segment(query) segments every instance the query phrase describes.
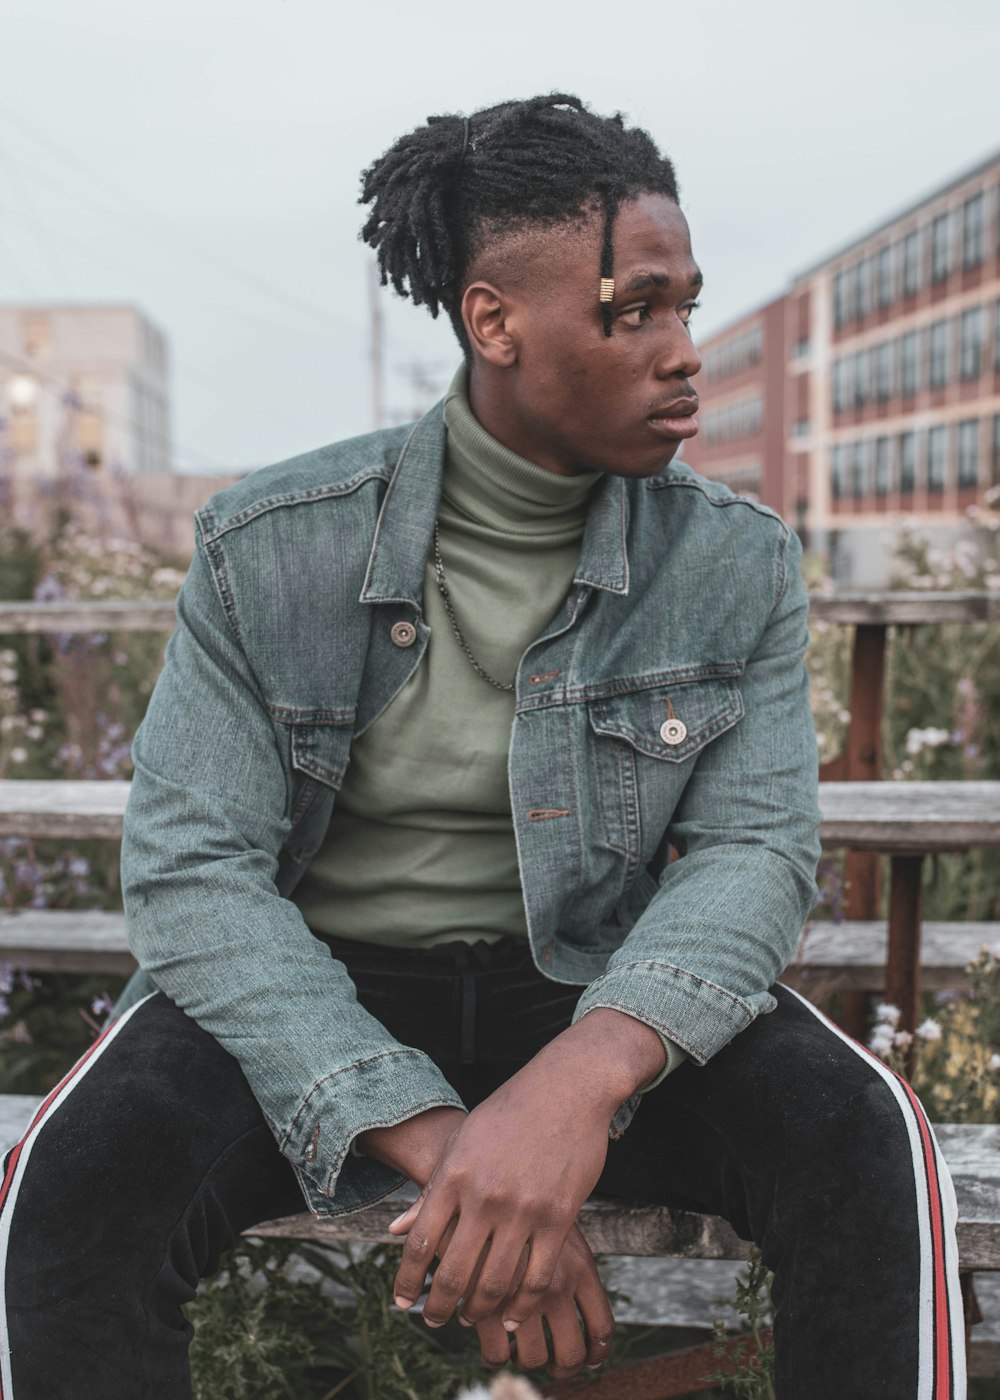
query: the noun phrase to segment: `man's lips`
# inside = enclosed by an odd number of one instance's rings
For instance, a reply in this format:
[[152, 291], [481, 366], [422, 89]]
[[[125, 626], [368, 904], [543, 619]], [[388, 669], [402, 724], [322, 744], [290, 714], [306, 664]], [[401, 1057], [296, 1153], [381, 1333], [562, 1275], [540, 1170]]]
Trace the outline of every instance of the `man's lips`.
[[691, 438], [698, 432], [699, 425], [696, 415], [699, 404], [698, 396], [686, 396], [658, 407], [646, 418], [654, 431], [671, 438]]

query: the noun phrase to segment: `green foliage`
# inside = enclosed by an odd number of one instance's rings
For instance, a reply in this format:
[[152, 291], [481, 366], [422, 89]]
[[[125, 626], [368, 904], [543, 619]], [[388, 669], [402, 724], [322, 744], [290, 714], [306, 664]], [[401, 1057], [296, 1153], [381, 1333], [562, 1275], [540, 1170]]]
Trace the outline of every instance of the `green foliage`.
[[[773, 1326], [772, 1275], [763, 1263], [759, 1250], [755, 1247], [751, 1250], [745, 1271], [737, 1277], [734, 1298], [716, 1300], [734, 1305], [741, 1318], [740, 1334], [748, 1339], [748, 1346], [736, 1356], [733, 1372], [721, 1372], [711, 1377], [724, 1391], [748, 1400], [775, 1400], [773, 1346], [768, 1334]], [[720, 1358], [726, 1356], [725, 1345], [727, 1338], [724, 1324], [717, 1322], [714, 1329]]]
[[[462, 1384], [478, 1379], [483, 1372], [474, 1335], [454, 1324], [433, 1332], [392, 1305], [392, 1284], [398, 1264], [398, 1251], [382, 1247], [346, 1256], [327, 1248], [290, 1242], [241, 1240], [227, 1260], [226, 1270], [203, 1287], [187, 1312], [194, 1329], [190, 1358], [195, 1400], [274, 1400], [283, 1396], [312, 1400], [452, 1400]], [[312, 1278], [294, 1277], [291, 1266], [297, 1260], [312, 1265]]]

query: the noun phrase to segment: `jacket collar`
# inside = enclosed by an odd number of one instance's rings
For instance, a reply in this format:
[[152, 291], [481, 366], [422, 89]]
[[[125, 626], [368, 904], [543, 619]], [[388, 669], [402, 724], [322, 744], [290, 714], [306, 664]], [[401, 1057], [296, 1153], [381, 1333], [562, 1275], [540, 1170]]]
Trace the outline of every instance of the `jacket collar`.
[[[402, 449], [381, 506], [360, 601], [364, 603], [407, 602], [420, 609], [426, 567], [441, 490], [446, 440], [442, 400], [413, 428]], [[608, 474], [593, 493], [574, 582], [626, 595], [629, 587], [629, 569], [626, 540], [629, 517], [629, 497], [626, 479]]]

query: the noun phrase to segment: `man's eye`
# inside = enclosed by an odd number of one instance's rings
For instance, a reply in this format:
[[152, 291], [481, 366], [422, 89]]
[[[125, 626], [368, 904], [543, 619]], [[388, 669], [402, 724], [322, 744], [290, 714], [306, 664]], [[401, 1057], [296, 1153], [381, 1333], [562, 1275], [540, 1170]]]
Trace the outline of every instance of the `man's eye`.
[[692, 314], [700, 305], [700, 301], [696, 301], [683, 305], [679, 310], [678, 315], [683, 322], [687, 324]]
[[620, 314], [619, 319], [627, 325], [637, 327], [649, 318], [651, 314], [651, 309], [648, 303], [642, 305], [627, 309]]

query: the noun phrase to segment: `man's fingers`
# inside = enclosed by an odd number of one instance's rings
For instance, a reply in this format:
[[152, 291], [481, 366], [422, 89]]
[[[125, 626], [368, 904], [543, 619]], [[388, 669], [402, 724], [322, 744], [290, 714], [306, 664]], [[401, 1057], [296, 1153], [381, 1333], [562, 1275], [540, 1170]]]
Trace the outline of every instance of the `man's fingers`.
[[548, 1349], [542, 1323], [541, 1315], [537, 1313], [521, 1324], [514, 1335], [516, 1339], [517, 1363], [520, 1368], [528, 1370], [543, 1367], [548, 1359]]
[[487, 1244], [482, 1225], [474, 1222], [465, 1222], [464, 1217], [460, 1217], [454, 1233], [446, 1246], [441, 1252], [429, 1294], [423, 1309], [424, 1321], [432, 1326], [441, 1326], [451, 1317], [477, 1271], [481, 1257]]
[[608, 1298], [595, 1269], [577, 1286], [576, 1303], [582, 1316], [587, 1342], [586, 1366], [595, 1368], [605, 1361], [610, 1353], [615, 1327], [614, 1318]]
[[388, 1225], [388, 1232], [395, 1234], [403, 1234], [407, 1232], [416, 1218], [423, 1204], [426, 1194], [426, 1188], [414, 1203]]
[[510, 1359], [510, 1338], [503, 1326], [498, 1313], [485, 1319], [476, 1325], [476, 1329], [483, 1362], [486, 1367], [496, 1369], [506, 1364]]
[[475, 1278], [470, 1280], [468, 1290], [463, 1298], [461, 1313], [474, 1323], [499, 1310], [503, 1301], [511, 1295], [521, 1281], [527, 1257], [527, 1247], [521, 1241], [499, 1243], [494, 1236], [482, 1258]]
[[[552, 1360], [549, 1369], [554, 1379], [567, 1379], [577, 1373], [588, 1358], [588, 1347], [582, 1326], [571, 1298], [559, 1297], [546, 1305], [545, 1312], [552, 1343]], [[522, 1329], [518, 1329], [518, 1338]]]
[[537, 1310], [543, 1297], [550, 1285], [562, 1248], [565, 1236], [551, 1231], [537, 1234], [531, 1239], [529, 1257], [518, 1289], [502, 1311], [504, 1326], [513, 1331]]
[[413, 1305], [422, 1293], [429, 1268], [443, 1236], [451, 1222], [454, 1210], [453, 1202], [449, 1194], [442, 1191], [430, 1191], [422, 1202], [403, 1242], [402, 1259], [394, 1284], [394, 1296], [398, 1307], [407, 1308]]

